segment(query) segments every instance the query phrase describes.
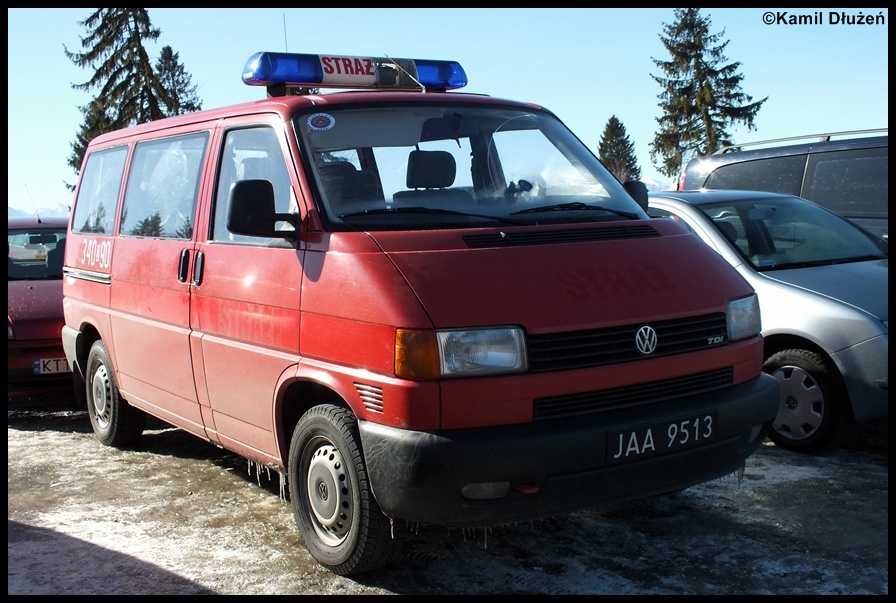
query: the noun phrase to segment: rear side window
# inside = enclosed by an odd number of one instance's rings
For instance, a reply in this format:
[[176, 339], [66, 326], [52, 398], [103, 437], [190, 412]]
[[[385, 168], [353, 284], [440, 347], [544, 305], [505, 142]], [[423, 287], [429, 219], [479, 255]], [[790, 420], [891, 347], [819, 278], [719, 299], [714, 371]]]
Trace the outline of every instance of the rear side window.
[[122, 146], [91, 153], [87, 159], [79, 185], [78, 196], [72, 220], [72, 230], [76, 233], [103, 234], [112, 234], [123, 173], [128, 150], [126, 146]]
[[811, 154], [808, 164], [804, 189], [802, 196], [846, 217], [873, 218], [887, 218], [888, 212], [888, 148], [861, 149]]
[[138, 143], [135, 151], [129, 176], [121, 219], [120, 232], [121, 236], [133, 236], [188, 239], [192, 237], [200, 173], [208, 138], [207, 131], [192, 134]]
[[805, 154], [747, 161], [720, 166], [709, 175], [703, 187], [714, 189], [731, 189], [760, 190], [794, 195], [799, 196], [807, 159]]

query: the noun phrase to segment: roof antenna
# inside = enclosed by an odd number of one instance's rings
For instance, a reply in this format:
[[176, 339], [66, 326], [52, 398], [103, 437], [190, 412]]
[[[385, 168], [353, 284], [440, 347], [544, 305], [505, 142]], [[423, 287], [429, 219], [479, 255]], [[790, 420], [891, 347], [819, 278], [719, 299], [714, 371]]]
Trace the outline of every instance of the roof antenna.
[[403, 72], [418, 85], [421, 89], [423, 93], [426, 93], [427, 91], [426, 87], [416, 78], [412, 75], [397, 62], [389, 57], [389, 55], [384, 53], [385, 57], [394, 64], [397, 69]]
[[41, 218], [40, 220], [39, 212], [36, 207], [32, 197], [29, 190], [28, 189], [27, 184], [24, 184], [25, 189], [35, 214], [37, 217], [37, 222], [41, 224]]
[[285, 12], [284, 11], [283, 16], [284, 41], [285, 51], [286, 52], [288, 52], [287, 29], [286, 28]]

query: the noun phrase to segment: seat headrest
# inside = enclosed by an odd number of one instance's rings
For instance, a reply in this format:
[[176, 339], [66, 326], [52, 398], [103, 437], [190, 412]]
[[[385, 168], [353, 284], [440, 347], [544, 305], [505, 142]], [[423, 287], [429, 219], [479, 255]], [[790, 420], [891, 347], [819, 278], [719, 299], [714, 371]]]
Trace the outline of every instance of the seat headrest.
[[358, 194], [359, 183], [358, 176], [358, 171], [353, 164], [346, 162], [335, 162], [333, 163], [323, 164], [318, 167], [324, 191], [328, 196], [335, 196], [342, 199], [348, 199], [355, 198]]
[[247, 157], [242, 160], [241, 164], [243, 169], [242, 174], [242, 179], [268, 179], [267, 174], [267, 159], [260, 157]]
[[46, 259], [46, 264], [52, 274], [61, 274], [64, 263], [64, 258], [65, 238], [61, 238], [57, 242], [56, 246], [48, 251]]
[[414, 150], [409, 155], [406, 181], [407, 187], [412, 189], [425, 188], [446, 188], [453, 185], [456, 175], [456, 163], [452, 154], [446, 151], [430, 151]]
[[359, 186], [358, 197], [361, 199], [371, 200], [379, 197], [379, 183], [376, 173], [370, 170], [359, 170], [358, 175], [358, 180]]

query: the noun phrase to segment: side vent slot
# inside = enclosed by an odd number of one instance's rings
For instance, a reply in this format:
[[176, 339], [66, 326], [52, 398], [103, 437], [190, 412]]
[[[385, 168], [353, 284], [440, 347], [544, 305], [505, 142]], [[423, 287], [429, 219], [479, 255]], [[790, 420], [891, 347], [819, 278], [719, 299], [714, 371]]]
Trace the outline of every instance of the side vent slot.
[[354, 385], [359, 396], [367, 410], [374, 413], [383, 414], [384, 410], [383, 393], [381, 388], [362, 383], [355, 382]]

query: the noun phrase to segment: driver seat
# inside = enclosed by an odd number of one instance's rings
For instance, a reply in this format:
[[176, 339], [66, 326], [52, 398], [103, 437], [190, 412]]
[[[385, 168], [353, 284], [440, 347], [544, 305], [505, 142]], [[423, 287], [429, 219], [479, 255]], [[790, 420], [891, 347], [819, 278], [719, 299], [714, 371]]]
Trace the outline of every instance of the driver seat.
[[425, 151], [417, 149], [409, 154], [407, 167], [406, 184], [408, 188], [414, 190], [398, 191], [393, 196], [393, 204], [397, 206], [409, 207], [428, 201], [427, 206], [442, 206], [444, 202], [450, 204], [459, 203], [469, 203], [473, 201], [473, 195], [467, 190], [450, 188], [456, 179], [456, 162], [453, 155], [446, 151]]

